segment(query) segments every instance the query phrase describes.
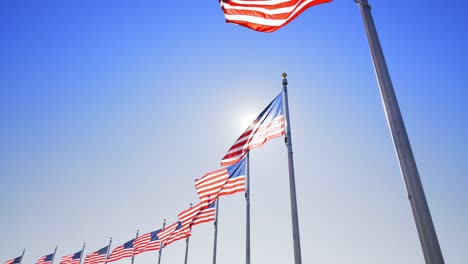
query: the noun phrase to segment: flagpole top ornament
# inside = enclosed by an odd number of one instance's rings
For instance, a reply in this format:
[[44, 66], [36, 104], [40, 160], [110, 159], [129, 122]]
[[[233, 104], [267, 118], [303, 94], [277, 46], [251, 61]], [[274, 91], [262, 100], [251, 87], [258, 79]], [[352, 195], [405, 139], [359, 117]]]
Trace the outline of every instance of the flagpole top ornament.
[[287, 77], [287, 73], [282, 73], [282, 77], [285, 78]]

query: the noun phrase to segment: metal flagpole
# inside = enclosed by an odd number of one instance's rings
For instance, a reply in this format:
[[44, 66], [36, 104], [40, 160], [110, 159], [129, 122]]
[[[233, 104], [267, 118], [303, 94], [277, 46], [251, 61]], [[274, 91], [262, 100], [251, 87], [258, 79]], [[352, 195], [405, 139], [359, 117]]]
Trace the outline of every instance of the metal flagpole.
[[217, 198], [215, 202], [216, 203], [215, 212], [214, 230], [214, 239], [213, 256], [213, 264], [216, 264], [217, 250], [217, 241], [218, 225], [218, 221], [219, 203], [219, 198]]
[[81, 264], [82, 258], [84, 254], [84, 251], [86, 243], [84, 243], [81, 253], [80, 258], [79, 264]]
[[287, 73], [282, 73], [283, 81], [282, 80], [283, 87], [282, 93], [283, 97], [283, 105], [285, 120], [285, 143], [287, 147], [288, 151], [288, 160], [289, 174], [290, 192], [291, 212], [292, 220], [293, 242], [294, 250], [294, 264], [301, 264], [302, 262], [300, 240], [298, 214], [296, 192], [295, 181], [294, 168], [293, 157], [292, 142], [290, 121], [289, 114], [289, 110], [287, 88]]
[[444, 260], [433, 223], [413, 154], [395, 93], [375, 26], [371, 13], [371, 8], [367, 0], [354, 0], [359, 4], [373, 60], [375, 71], [378, 81], [381, 95], [387, 119], [392, 136], [405, 186], [419, 237], [425, 260], [427, 264], [443, 264]]
[[108, 247], [107, 253], [106, 260], [105, 264], [107, 264], [107, 260], [109, 257], [110, 252], [111, 248], [112, 238], [111, 236], [110, 241]]
[[[160, 242], [160, 246], [158, 260], [158, 264], [162, 263], [161, 262], [161, 258], [163, 246], [163, 242], [161, 240]], [[164, 219], [163, 224], [162, 231], [165, 227], [166, 223], [166, 219]]]
[[[189, 238], [191, 237], [187, 237], [186, 240], [186, 248], [185, 255], [185, 259], [184, 263], [187, 264], [188, 260], [188, 256], [189, 244]], [[190, 205], [190, 209], [192, 206], [192, 202]]]
[[19, 264], [21, 264], [23, 257], [25, 253], [25, 249], [23, 249], [23, 252], [21, 256]]
[[54, 253], [51, 260], [51, 264], [53, 264], [53, 260], [54, 261], [58, 246], [57, 245], [54, 251]]
[[[135, 255], [134, 254], [134, 248], [132, 244], [133, 249], [132, 253], [131, 264], [135, 263], [134, 262]], [[135, 239], [137, 239], [139, 234], [139, 230], [137, 230]]]
[[246, 264], [250, 264], [250, 172], [250, 165], [249, 160], [250, 152], [247, 152], [246, 160], [246, 164], [247, 168], [246, 169], [246, 188], [245, 192], [246, 206]]

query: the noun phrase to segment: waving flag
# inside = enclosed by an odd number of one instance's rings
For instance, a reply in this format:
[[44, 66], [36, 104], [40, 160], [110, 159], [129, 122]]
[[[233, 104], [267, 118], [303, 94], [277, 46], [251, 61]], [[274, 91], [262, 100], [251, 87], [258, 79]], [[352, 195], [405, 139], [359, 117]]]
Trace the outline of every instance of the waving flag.
[[37, 260], [36, 264], [51, 264], [54, 257], [54, 254], [56, 253], [53, 253], [42, 257], [38, 260]]
[[262, 146], [267, 141], [274, 138], [281, 137], [284, 133], [284, 120], [282, 102], [282, 94], [280, 93], [261, 113], [253, 122], [236, 141], [230, 148], [227, 153], [223, 158], [221, 162], [221, 166], [231, 165], [237, 162], [246, 155], [249, 150], [255, 148]]
[[109, 246], [107, 246], [103, 248], [90, 254], [86, 255], [84, 262], [84, 264], [97, 264], [106, 262], [107, 258], [107, 255], [109, 250]]
[[210, 172], [206, 174], [201, 178], [195, 180], [195, 186], [199, 196], [201, 203], [207, 203], [211, 204], [220, 196], [232, 194], [239, 192], [245, 191], [245, 159], [241, 159], [238, 163], [235, 164], [216, 171]]
[[6, 261], [5, 264], [19, 264], [21, 261], [22, 256], [19, 256], [19, 257]]
[[176, 222], [166, 227], [159, 232], [158, 235], [159, 238], [162, 243], [166, 242], [167, 240], [171, 235], [177, 228], [179, 224], [179, 222]]
[[282, 27], [290, 22], [308, 8], [312, 6], [324, 3], [331, 2], [331, 0], [220, 0], [221, 8], [225, 14], [226, 22], [234, 23], [261, 32], [272, 32]]
[[179, 222], [177, 222], [177, 226], [175, 230], [174, 230], [163, 244], [163, 248], [164, 247], [174, 242], [188, 237], [191, 235], [191, 231], [190, 228], [186, 227], [183, 227], [181, 223]]
[[107, 262], [112, 262], [125, 258], [134, 256], [133, 255], [134, 248], [133, 246], [133, 242], [136, 240], [134, 239], [133, 239], [129, 241], [120, 246], [119, 246], [113, 250], [108, 259]]
[[178, 217], [179, 221], [184, 228], [191, 228], [192, 224], [192, 223], [195, 218], [200, 212], [202, 209], [204, 204], [206, 207], [206, 203], [199, 202], [198, 204], [187, 209], [178, 214]]
[[215, 204], [213, 201], [208, 207], [203, 209], [197, 214], [192, 222], [192, 226], [193, 226], [204, 223], [214, 221], [215, 219], [215, 210], [214, 206]]
[[83, 252], [84, 251], [79, 251], [79, 252], [65, 256], [62, 257], [60, 263], [61, 264], [80, 264], [81, 256]]
[[135, 250], [133, 255], [137, 255], [141, 253], [149, 251], [158, 250], [160, 249], [160, 244], [161, 242], [158, 235], [161, 231], [161, 230], [162, 229], [155, 231], [142, 235], [135, 240], [134, 245]]

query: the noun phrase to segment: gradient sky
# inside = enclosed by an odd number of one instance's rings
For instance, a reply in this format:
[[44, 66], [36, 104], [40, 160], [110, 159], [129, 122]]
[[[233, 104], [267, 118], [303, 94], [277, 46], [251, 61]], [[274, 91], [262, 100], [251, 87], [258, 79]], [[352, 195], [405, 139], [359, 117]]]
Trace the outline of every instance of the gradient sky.
[[[82, 1], [31, 1], [5, 0], [0, 2], [0, 210], [0, 262], [16, 257], [26, 248], [25, 264], [32, 263], [58, 246], [57, 257], [77, 252], [86, 241], [88, 253], [105, 246], [111, 236], [115, 247], [133, 238], [138, 228], [142, 234], [160, 228], [164, 218], [173, 223], [178, 213], [197, 201], [193, 179], [220, 167], [220, 159], [242, 131], [245, 118], [259, 113], [281, 90], [281, 72], [288, 72], [291, 122], [295, 160], [303, 263], [364, 264], [424, 263], [423, 257], [382, 105], [359, 9], [353, 0], [341, 0], [310, 8], [287, 26], [274, 33], [259, 33], [225, 22], [217, 1], [122, 1], [118, 0]], [[467, 2], [463, 1], [444, 3], [436, 1], [372, 1], [372, 11], [408, 132], [446, 264], [468, 264], [468, 120], [466, 79], [468, 55]], [[275, 139], [251, 153], [252, 263], [293, 263], [286, 150], [282, 139]], [[245, 202], [242, 193], [221, 199], [218, 253], [218, 264], [244, 263]], [[213, 226], [211, 222], [194, 228], [190, 246], [189, 263], [200, 264], [212, 263]], [[185, 243], [179, 241], [169, 246], [163, 253], [162, 263], [183, 263]], [[135, 264], [157, 263], [157, 252], [149, 252], [136, 257]], [[129, 258], [117, 263], [130, 263]]]

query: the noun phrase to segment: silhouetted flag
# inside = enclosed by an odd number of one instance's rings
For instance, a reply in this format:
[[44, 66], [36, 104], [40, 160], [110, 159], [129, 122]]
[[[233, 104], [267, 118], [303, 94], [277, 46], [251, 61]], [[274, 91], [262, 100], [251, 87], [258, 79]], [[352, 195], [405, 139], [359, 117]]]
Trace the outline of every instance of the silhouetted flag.
[[20, 263], [21, 259], [21, 256], [18, 257], [7, 261], [6, 260], [5, 264], [16, 264]]
[[249, 150], [255, 148], [262, 146], [267, 141], [274, 138], [281, 137], [284, 133], [284, 120], [282, 102], [282, 94], [280, 93], [261, 113], [236, 141], [230, 148], [227, 153], [223, 158], [221, 162], [221, 166], [231, 165], [237, 162], [244, 157]]
[[84, 260], [84, 264], [95, 264], [102, 263], [106, 262], [107, 256], [109, 250], [109, 246], [105, 246], [107, 247], [102, 248], [99, 250], [87, 255], [86, 256]]
[[211, 204], [220, 196], [232, 194], [239, 192], [245, 191], [245, 159], [241, 159], [238, 163], [226, 167], [216, 171], [210, 172], [206, 174], [201, 178], [195, 180], [195, 186], [200, 199], [201, 203], [205, 203]]
[[129, 241], [120, 246], [119, 246], [113, 250], [108, 259], [107, 262], [112, 262], [125, 258], [134, 256], [133, 255], [134, 248], [133, 246], [133, 242], [136, 240], [134, 239], [133, 239]]
[[163, 247], [165, 247], [170, 244], [176, 241], [189, 237], [191, 234], [191, 229], [188, 227], [183, 227], [181, 223], [179, 222], [178, 221], [176, 229], [174, 230], [165, 242], [163, 242]]
[[61, 264], [79, 264], [81, 259], [82, 251], [79, 251], [79, 252], [65, 256], [62, 257], [60, 263]]
[[221, 8], [225, 14], [226, 22], [237, 24], [261, 32], [272, 32], [282, 27], [290, 22], [308, 8], [312, 6], [324, 3], [331, 2], [331, 0], [220, 0]]
[[37, 260], [36, 264], [50, 264], [52, 262], [54, 255], [54, 253], [44, 256]]
[[158, 250], [160, 249], [160, 240], [158, 236], [158, 235], [161, 231], [161, 229], [142, 235], [135, 240], [134, 245], [135, 250], [134, 251], [134, 255], [137, 255], [144, 252]]

